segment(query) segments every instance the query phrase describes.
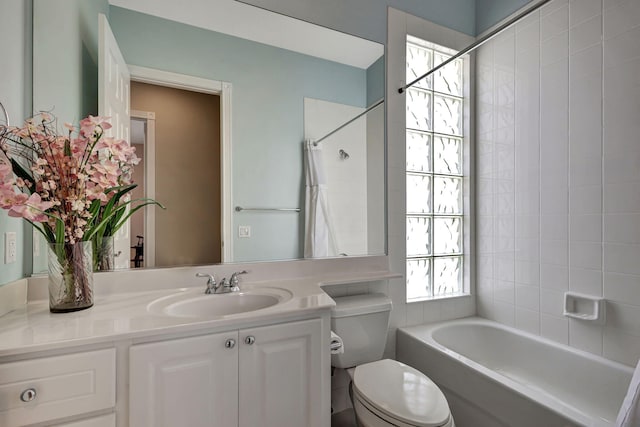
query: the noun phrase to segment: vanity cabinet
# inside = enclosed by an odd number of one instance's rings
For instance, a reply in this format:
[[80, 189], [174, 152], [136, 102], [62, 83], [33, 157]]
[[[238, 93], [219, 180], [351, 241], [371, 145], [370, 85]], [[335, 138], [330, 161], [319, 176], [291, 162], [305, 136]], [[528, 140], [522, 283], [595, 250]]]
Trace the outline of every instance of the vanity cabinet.
[[97, 411], [104, 411], [114, 408], [116, 399], [116, 366], [115, 349], [105, 349], [58, 356], [46, 357], [0, 364], [0, 426], [24, 426], [39, 423], [67, 426], [115, 427], [115, 419], [112, 414], [66, 424], [56, 423], [55, 420], [73, 416], [80, 416]]
[[129, 404], [130, 426], [141, 427], [181, 426], [188, 427], [313, 427], [322, 425], [322, 395], [322, 326], [320, 318], [302, 321], [244, 329], [201, 336], [130, 346], [130, 385]]

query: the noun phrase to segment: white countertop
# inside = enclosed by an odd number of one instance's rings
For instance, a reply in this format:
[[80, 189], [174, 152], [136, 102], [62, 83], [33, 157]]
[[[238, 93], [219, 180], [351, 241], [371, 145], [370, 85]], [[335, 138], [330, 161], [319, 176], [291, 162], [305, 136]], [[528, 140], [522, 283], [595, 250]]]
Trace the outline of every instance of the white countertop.
[[[262, 286], [276, 287], [288, 290], [292, 293], [291, 299], [263, 309], [211, 319], [176, 317], [163, 314], [156, 314], [147, 310], [148, 305], [157, 299], [181, 292], [197, 295], [196, 289], [204, 291], [204, 286], [124, 293], [96, 296], [93, 308], [71, 313], [50, 313], [47, 300], [30, 302], [0, 318], [0, 356], [4, 356], [67, 348], [73, 346], [94, 344], [176, 333], [186, 333], [203, 330], [212, 332], [270, 323], [330, 310], [336, 303], [323, 291], [317, 277], [247, 284], [244, 289], [253, 289]], [[203, 298], [219, 296], [202, 293]]]

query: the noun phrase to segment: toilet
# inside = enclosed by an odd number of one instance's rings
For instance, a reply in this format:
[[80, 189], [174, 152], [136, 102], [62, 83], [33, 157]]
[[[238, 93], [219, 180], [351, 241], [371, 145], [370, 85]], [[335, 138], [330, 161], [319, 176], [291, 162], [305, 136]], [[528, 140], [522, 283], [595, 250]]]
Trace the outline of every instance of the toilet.
[[337, 305], [332, 311], [331, 328], [344, 342], [344, 353], [332, 355], [332, 366], [347, 369], [352, 378], [350, 389], [353, 405], [358, 425], [364, 427], [455, 427], [446, 398], [436, 384], [419, 371], [398, 361], [382, 358], [386, 342], [391, 302], [385, 294], [373, 293], [333, 298]]

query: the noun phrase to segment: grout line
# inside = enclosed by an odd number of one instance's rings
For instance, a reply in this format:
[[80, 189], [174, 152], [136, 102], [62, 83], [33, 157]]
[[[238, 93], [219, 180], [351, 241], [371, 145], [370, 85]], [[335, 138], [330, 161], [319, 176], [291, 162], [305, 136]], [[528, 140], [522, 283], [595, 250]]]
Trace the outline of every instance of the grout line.
[[[605, 228], [604, 203], [604, 182], [605, 176], [604, 163], [604, 84], [605, 80], [604, 53], [604, 1], [600, 0], [601, 8], [601, 28], [600, 26], [601, 35], [600, 39], [601, 45], [601, 97], [600, 101], [601, 115], [600, 153], [601, 155], [601, 173], [600, 182], [601, 186], [600, 190], [601, 196], [600, 202], [601, 228], [601, 240], [600, 244], [601, 254], [601, 267], [600, 276], [601, 294], [604, 298], [605, 293], [604, 284], [605, 259], [604, 252]], [[604, 356], [604, 327], [602, 327], [600, 337], [600, 354]]]

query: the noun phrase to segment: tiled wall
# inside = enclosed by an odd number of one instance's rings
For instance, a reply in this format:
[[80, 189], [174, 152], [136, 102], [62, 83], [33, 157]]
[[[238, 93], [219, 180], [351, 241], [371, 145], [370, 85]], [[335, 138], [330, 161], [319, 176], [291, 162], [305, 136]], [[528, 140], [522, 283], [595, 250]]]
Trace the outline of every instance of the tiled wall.
[[[477, 168], [478, 247], [477, 302], [479, 315], [633, 366], [640, 355], [640, 137], [640, 5], [637, 0], [555, 0], [479, 49], [477, 60], [477, 137], [478, 145]], [[568, 290], [607, 298], [607, 324], [602, 326], [563, 317], [563, 293]]]
[[[461, 50], [473, 41], [470, 37], [447, 28], [442, 27], [406, 13], [390, 8], [388, 18], [387, 69], [386, 119], [387, 131], [387, 186], [388, 246], [391, 272], [405, 274], [406, 239], [405, 232], [406, 225], [405, 212], [405, 98], [396, 90], [405, 83], [405, 51], [406, 35], [411, 34], [436, 43]], [[392, 359], [395, 355], [396, 329], [400, 327], [470, 316], [475, 314], [475, 298], [471, 296], [430, 301], [406, 303], [405, 277], [388, 281], [326, 289], [330, 295], [335, 296], [368, 292], [383, 292], [390, 296], [393, 306], [390, 317], [390, 325], [384, 357]], [[332, 405], [335, 413], [351, 406], [348, 395], [349, 378], [344, 370], [337, 369], [332, 378]]]

